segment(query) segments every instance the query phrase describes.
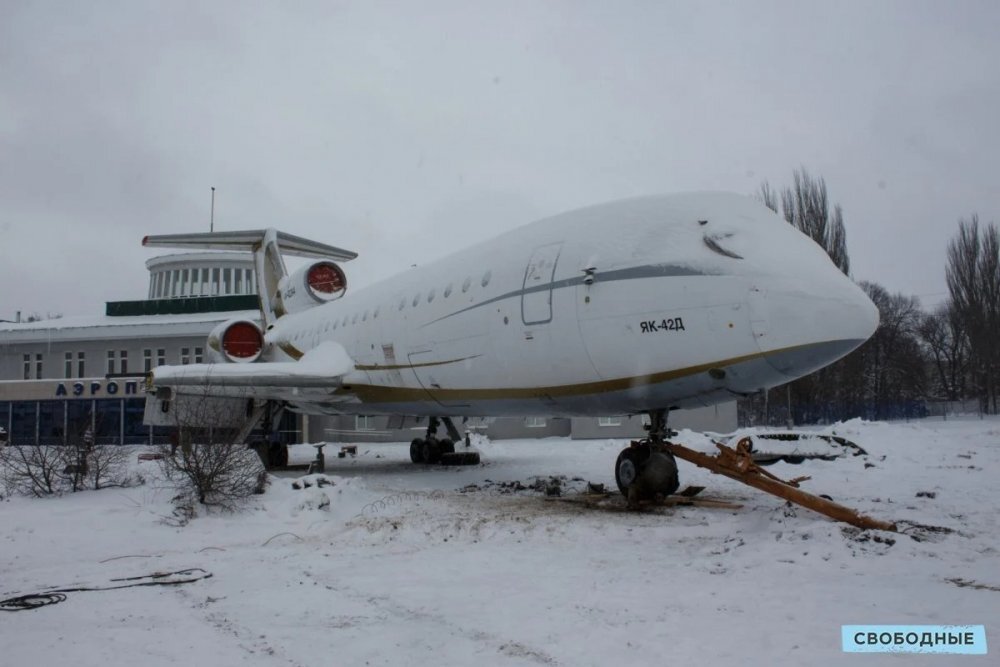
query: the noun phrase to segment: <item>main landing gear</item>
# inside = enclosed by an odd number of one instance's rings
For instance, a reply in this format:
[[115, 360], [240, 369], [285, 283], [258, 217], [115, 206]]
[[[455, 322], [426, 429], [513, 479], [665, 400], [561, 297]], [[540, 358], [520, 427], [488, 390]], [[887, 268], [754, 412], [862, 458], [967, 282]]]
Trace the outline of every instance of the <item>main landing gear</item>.
[[[410, 447], [410, 458], [413, 463], [420, 463], [435, 464], [441, 461], [443, 455], [455, 453], [455, 440], [459, 440], [460, 436], [451, 419], [447, 417], [442, 418], [430, 417], [426, 434], [424, 438], [417, 438], [412, 441]], [[437, 438], [436, 433], [439, 426], [443, 421], [449, 437], [442, 439]]]
[[[430, 417], [425, 437], [414, 439], [410, 446], [410, 458], [413, 463], [436, 464], [451, 466], [464, 465], [476, 465], [480, 463], [480, 454], [476, 451], [455, 452], [455, 442], [461, 441], [461, 436], [449, 417]], [[446, 429], [448, 437], [440, 439], [436, 436], [437, 428], [443, 423]]]
[[254, 449], [259, 456], [266, 470], [288, 467], [288, 446], [277, 439], [276, 430], [285, 408], [283, 404], [276, 401], [270, 401], [256, 402], [251, 399], [247, 404], [247, 419], [236, 437], [235, 442], [247, 442], [253, 429], [260, 423], [264, 437], [263, 441], [248, 444], [248, 448]]
[[669, 434], [666, 424], [666, 410], [657, 410], [650, 412], [649, 436], [642, 440], [632, 442], [630, 446], [621, 451], [615, 464], [615, 479], [619, 489], [631, 506], [640, 501], [667, 497], [679, 488], [678, 470], [675, 458], [666, 447], [666, 438]]

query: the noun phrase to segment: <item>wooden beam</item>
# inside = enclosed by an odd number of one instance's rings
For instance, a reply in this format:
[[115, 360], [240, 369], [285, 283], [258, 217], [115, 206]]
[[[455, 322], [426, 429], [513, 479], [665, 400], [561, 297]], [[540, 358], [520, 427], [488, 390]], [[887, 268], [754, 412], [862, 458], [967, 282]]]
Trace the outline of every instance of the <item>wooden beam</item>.
[[896, 532], [898, 527], [893, 523], [874, 519], [842, 505], [798, 489], [797, 483], [809, 478], [799, 478], [790, 482], [786, 482], [763, 470], [752, 461], [746, 439], [742, 439], [735, 449], [716, 442], [719, 451], [719, 455], [713, 456], [670, 442], [663, 443], [664, 448], [676, 457], [784, 499], [837, 520], [865, 529], [876, 529]]

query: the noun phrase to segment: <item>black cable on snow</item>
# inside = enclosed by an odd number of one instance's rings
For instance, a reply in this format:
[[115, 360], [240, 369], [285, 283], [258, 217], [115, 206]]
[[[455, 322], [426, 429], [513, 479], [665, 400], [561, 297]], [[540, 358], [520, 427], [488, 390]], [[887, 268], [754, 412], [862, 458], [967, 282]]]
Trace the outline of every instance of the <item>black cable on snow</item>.
[[212, 573], [206, 571], [200, 568], [191, 568], [172, 572], [160, 572], [141, 576], [111, 579], [111, 582], [128, 582], [117, 585], [96, 587], [80, 587], [57, 589], [43, 592], [12, 597], [0, 601], [0, 611], [17, 611], [35, 609], [45, 606], [62, 602], [67, 598], [66, 593], [93, 591], [103, 591], [145, 586], [170, 586], [191, 583], [212, 577]]

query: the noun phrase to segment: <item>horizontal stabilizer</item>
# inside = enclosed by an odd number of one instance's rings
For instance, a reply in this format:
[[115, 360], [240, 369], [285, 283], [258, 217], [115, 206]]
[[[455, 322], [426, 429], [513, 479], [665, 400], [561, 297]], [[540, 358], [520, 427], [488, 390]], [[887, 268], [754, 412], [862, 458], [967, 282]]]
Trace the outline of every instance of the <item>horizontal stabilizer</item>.
[[287, 254], [304, 257], [348, 261], [357, 257], [357, 253], [268, 228], [261, 230], [252, 230], [146, 236], [143, 240], [144, 247], [164, 247], [190, 249], [207, 249], [241, 251], [249, 251], [253, 253], [255, 271], [262, 318], [266, 330], [288, 311], [283, 302], [282, 281], [288, 276], [282, 255]]
[[[246, 230], [203, 233], [157, 235], [146, 236], [141, 244], [146, 247], [162, 247], [186, 249], [205, 249], [254, 251], [259, 249], [267, 230]], [[347, 262], [357, 257], [357, 253], [290, 234], [278, 231], [276, 235], [278, 245], [283, 254], [314, 258], [328, 258]]]
[[354, 363], [342, 345], [332, 341], [326, 341], [308, 352], [298, 361], [280, 362], [197, 364], [159, 367], [150, 372], [149, 384], [151, 389], [170, 388], [178, 393], [211, 396], [237, 396], [275, 400], [293, 400], [299, 390], [332, 390], [340, 387], [345, 376], [355, 369]]

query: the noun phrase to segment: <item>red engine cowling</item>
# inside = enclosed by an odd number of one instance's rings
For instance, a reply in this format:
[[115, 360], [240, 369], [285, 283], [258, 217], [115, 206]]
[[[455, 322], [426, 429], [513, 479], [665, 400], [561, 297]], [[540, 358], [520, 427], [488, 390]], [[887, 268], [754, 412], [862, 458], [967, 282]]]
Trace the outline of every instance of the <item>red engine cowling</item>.
[[210, 355], [217, 362], [248, 363], [256, 361], [260, 356], [264, 347], [264, 336], [259, 326], [250, 320], [238, 319], [220, 323], [209, 335], [207, 343]]
[[303, 266], [283, 280], [281, 290], [282, 302], [287, 312], [300, 312], [309, 308], [338, 299], [346, 293], [347, 282], [345, 272], [333, 261], [323, 260]]

